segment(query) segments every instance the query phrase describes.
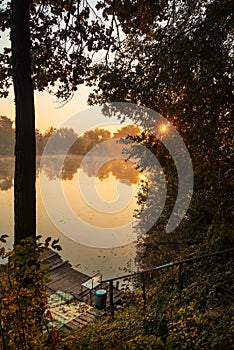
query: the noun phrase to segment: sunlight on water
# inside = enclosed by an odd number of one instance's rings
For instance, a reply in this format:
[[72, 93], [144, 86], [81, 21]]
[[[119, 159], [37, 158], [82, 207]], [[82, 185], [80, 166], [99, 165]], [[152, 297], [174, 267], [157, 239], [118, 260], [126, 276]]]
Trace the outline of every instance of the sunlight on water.
[[[115, 164], [115, 173], [110, 172], [110, 163], [106, 168], [106, 174], [103, 168], [98, 178], [95, 178], [96, 193], [105, 202], [114, 205], [118, 202], [119, 195], [124, 193], [126, 188], [127, 198], [121, 198], [123, 209], [119, 209], [119, 202], [113, 213], [106, 214], [102, 211], [94, 210], [85, 200], [79, 190], [79, 171], [84, 171], [80, 169], [71, 170], [70, 175], [67, 169], [67, 177], [62, 182], [63, 191], [67, 201], [75, 214], [80, 216], [83, 220], [89, 222], [91, 225], [105, 228], [118, 226], [126, 223], [131, 222], [133, 213], [136, 206], [136, 195], [138, 187], [136, 180], [136, 174], [133, 174], [134, 180], [134, 184], [130, 183], [129, 178], [123, 181], [118, 179], [117, 164]], [[51, 221], [44, 207], [40, 192], [38, 176], [36, 185], [37, 191], [37, 233], [42, 235], [43, 239], [50, 236], [54, 239], [59, 238], [63, 250], [61, 253], [63, 259], [68, 259], [72, 264], [76, 268], [80, 271], [91, 275], [99, 271], [107, 278], [125, 274], [127, 272], [136, 270], [135, 260], [136, 248], [134, 243], [115, 248], [94, 248], [82, 245], [69, 238], [59, 231]], [[10, 237], [8, 241], [8, 247], [12, 246], [13, 240], [13, 187], [11, 184], [6, 188], [1, 187], [0, 195], [1, 211], [1, 217], [3, 218], [0, 223], [0, 234], [7, 233]], [[59, 215], [61, 220], [70, 221], [60, 211], [59, 204], [56, 200], [56, 193], [53, 193], [51, 183], [61, 180], [51, 175], [56, 173], [56, 160], [54, 160], [49, 166], [41, 171], [41, 175], [46, 184], [49, 193]], [[9, 172], [5, 177], [9, 177], [13, 176], [13, 169], [12, 164], [8, 166]], [[90, 177], [86, 174], [87, 186], [89, 186]], [[54, 169], [52, 171], [51, 164], [53, 164]], [[39, 174], [39, 168], [36, 173]], [[129, 198], [129, 189], [131, 193]], [[4, 179], [2, 175], [1, 181]], [[133, 233], [129, 232], [130, 236]]]
[[[114, 204], [114, 212], [107, 213], [103, 210], [98, 210], [98, 205], [95, 211], [95, 200], [94, 195], [90, 199], [90, 205], [83, 197], [78, 185], [78, 174], [75, 175], [73, 181], [67, 182], [63, 182], [63, 190], [67, 201], [75, 213], [83, 220], [90, 223], [95, 226], [102, 227], [114, 227], [131, 222], [133, 213], [136, 206], [136, 198], [135, 198], [137, 190], [135, 185], [133, 189], [131, 189], [132, 195], [130, 198], [121, 198], [121, 203], [117, 203], [119, 195], [118, 192], [125, 194], [124, 189], [118, 191], [118, 187], [126, 187], [126, 185], [121, 183], [112, 176], [102, 181], [96, 178], [95, 181], [96, 193], [99, 199], [104, 201], [109, 206]], [[87, 182], [82, 188], [85, 193], [90, 184], [87, 177]]]

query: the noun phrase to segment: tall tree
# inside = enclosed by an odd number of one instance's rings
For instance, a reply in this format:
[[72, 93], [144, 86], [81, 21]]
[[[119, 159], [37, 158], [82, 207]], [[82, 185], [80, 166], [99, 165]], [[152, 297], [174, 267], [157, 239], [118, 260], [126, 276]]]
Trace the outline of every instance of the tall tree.
[[12, 0], [11, 5], [11, 32], [12, 54], [12, 64], [16, 111], [15, 118], [16, 130], [15, 159], [14, 197], [15, 229], [15, 244], [19, 243], [21, 239], [23, 239], [29, 236], [36, 237], [36, 203], [35, 180], [36, 176], [35, 165], [35, 157], [36, 153], [35, 144], [35, 120], [34, 103], [33, 86], [31, 74], [30, 33], [30, 24], [29, 20], [30, 12], [30, 0], [21, 0], [23, 1]]
[[114, 41], [112, 37], [113, 25], [107, 25], [108, 15], [102, 21], [87, 1], [69, 0], [54, 1], [26, 0], [19, 1], [15, 0], [8, 1], [0, 0], [0, 27], [2, 31], [10, 28], [12, 48], [7, 48], [1, 53], [0, 74], [0, 97], [6, 97], [11, 83], [9, 76], [13, 76], [16, 110], [15, 180], [14, 184], [15, 208], [15, 243], [19, 243], [21, 239], [31, 236], [35, 238], [36, 233], [35, 180], [35, 123], [33, 89], [41, 91], [46, 90], [65, 100], [71, 98], [79, 85], [83, 83], [90, 66], [94, 53], [102, 49], [109, 51], [110, 46]]

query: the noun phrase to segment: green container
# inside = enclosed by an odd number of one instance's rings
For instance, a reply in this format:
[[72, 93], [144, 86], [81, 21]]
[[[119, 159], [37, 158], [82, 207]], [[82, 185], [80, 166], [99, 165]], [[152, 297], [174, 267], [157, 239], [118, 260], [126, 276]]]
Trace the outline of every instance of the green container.
[[97, 309], [104, 309], [106, 306], [106, 302], [107, 294], [106, 290], [102, 289], [100, 289], [96, 291], [95, 296], [95, 305]]

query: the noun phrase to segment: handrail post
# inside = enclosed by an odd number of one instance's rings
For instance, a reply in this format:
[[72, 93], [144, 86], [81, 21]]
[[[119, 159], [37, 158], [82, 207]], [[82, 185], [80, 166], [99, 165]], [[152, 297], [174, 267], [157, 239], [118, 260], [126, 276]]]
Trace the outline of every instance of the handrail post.
[[183, 283], [184, 274], [183, 269], [183, 264], [182, 262], [179, 266], [179, 289], [180, 305], [182, 301], [182, 297]]
[[141, 274], [141, 278], [142, 288], [143, 295], [144, 309], [146, 306], [146, 293], [145, 286], [146, 288], [145, 283], [145, 275], [143, 271]]
[[110, 314], [112, 319], [114, 319], [114, 307], [113, 292], [113, 283], [112, 279], [109, 283], [109, 294], [110, 310]]

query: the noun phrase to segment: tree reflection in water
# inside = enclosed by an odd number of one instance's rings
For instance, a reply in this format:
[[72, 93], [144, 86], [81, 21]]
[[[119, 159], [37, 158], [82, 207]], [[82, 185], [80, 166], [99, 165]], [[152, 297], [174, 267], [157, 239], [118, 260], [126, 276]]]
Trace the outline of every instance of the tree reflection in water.
[[52, 157], [48, 156], [43, 160], [42, 169], [44, 170], [45, 174], [50, 180], [61, 179], [65, 181], [71, 181], [80, 168], [89, 177], [95, 176], [101, 181], [106, 179], [112, 175], [118, 180], [125, 183], [127, 185], [134, 184], [138, 183], [139, 179], [139, 171], [132, 162], [121, 159], [117, 159], [109, 160], [101, 166], [96, 175], [96, 162], [99, 162], [100, 158], [94, 159], [93, 157], [92, 162], [88, 162], [82, 161], [84, 156], [67, 155], [63, 163], [63, 166], [61, 170], [61, 159], [58, 157]]
[[0, 189], [1, 191], [5, 191], [9, 190], [13, 186], [14, 172], [14, 158], [12, 157], [9, 157], [5, 158], [0, 158]]
[[[43, 163], [40, 165], [40, 157], [37, 158], [37, 178], [42, 169], [49, 180], [61, 179], [65, 181], [71, 181], [80, 168], [90, 177], [95, 176], [101, 181], [106, 179], [112, 175], [118, 180], [127, 185], [136, 184], [139, 180], [139, 170], [137, 170], [132, 162], [119, 159], [108, 160], [105, 164], [101, 166], [97, 174], [95, 174], [95, 159], [93, 159], [93, 164], [89, 162], [89, 164], [82, 162], [83, 156], [73, 155], [67, 155], [64, 161], [62, 169], [61, 168], [61, 158], [57, 156], [48, 156], [43, 159]], [[9, 190], [13, 186], [14, 174], [14, 157], [0, 158], [0, 190], [4, 191]]]

